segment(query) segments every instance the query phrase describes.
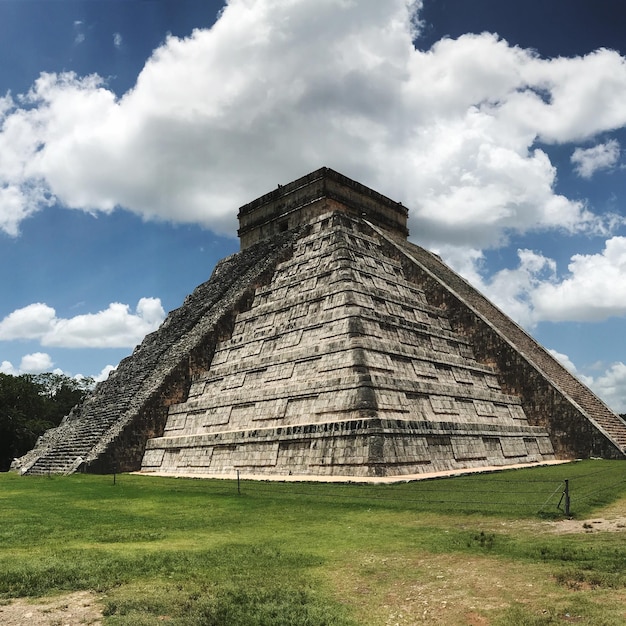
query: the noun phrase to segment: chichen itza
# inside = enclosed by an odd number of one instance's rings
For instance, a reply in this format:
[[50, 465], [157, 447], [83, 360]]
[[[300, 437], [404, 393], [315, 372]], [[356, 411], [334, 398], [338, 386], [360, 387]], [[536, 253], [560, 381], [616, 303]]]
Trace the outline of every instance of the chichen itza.
[[250, 475], [384, 477], [589, 457], [625, 458], [626, 423], [524, 331], [431, 252], [408, 242], [407, 208], [326, 167], [243, 205], [239, 211], [241, 251], [219, 262], [210, 280], [200, 286], [103, 382], [29, 453], [14, 462], [13, 469], [26, 474], [137, 471], [192, 475], [233, 476], [237, 470]]

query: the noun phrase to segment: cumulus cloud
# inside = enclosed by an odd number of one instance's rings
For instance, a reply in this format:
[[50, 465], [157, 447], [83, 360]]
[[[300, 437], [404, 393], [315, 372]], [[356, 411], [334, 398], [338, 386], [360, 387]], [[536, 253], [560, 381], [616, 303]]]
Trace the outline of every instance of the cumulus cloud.
[[551, 259], [530, 250], [518, 250], [519, 266], [514, 269], [505, 269], [498, 272], [493, 276], [489, 284], [488, 291], [491, 295], [495, 304], [501, 308], [522, 325], [529, 327], [534, 325], [537, 321], [533, 298], [534, 293], [540, 285], [553, 280], [556, 270], [556, 263]]
[[118, 32], [117, 32], [113, 34], [113, 43], [115, 47], [119, 49], [122, 45], [123, 43], [123, 39], [122, 35]]
[[596, 171], [613, 167], [618, 162], [620, 155], [620, 146], [618, 140], [611, 140], [588, 149], [576, 148], [571, 156], [571, 160], [575, 165], [575, 171], [580, 176], [587, 179], [591, 178]]
[[615, 363], [600, 376], [595, 379], [591, 384], [591, 388], [614, 410], [619, 413], [626, 413], [626, 364], [620, 362]]
[[[420, 2], [389, 1], [297, 0], [230, 0], [212, 29], [198, 30], [185, 39], [170, 37], [148, 59], [132, 90], [118, 98], [98, 76], [80, 77], [73, 74], [42, 74], [28, 94], [6, 106], [0, 121], [0, 228], [15, 236], [22, 220], [55, 199], [70, 208], [109, 212], [121, 206], [146, 218], [201, 223], [221, 233], [235, 233], [237, 206], [275, 186], [327, 164], [409, 205], [421, 242], [433, 245], [453, 244], [476, 248], [499, 245], [509, 232], [540, 228], [595, 232], [607, 226], [582, 203], [555, 192], [556, 170], [537, 142], [562, 143], [585, 141], [626, 124], [626, 63], [618, 53], [604, 49], [578, 58], [544, 59], [486, 33], [442, 40], [425, 52], [414, 47]], [[319, 46], [319, 33], [324, 32], [324, 46]]]
[[17, 370], [10, 361], [6, 360], [5, 360], [0, 363], [0, 373], [6, 374], [9, 375], [16, 375], [19, 373]]
[[119, 303], [111, 303], [108, 308], [97, 313], [76, 316], [72, 318], [57, 318], [55, 310], [47, 305], [39, 303], [30, 305], [12, 312], [0, 322], [0, 340], [37, 339], [44, 346], [79, 348], [111, 348], [132, 347], [141, 341], [146, 334], [155, 330], [163, 321], [165, 314], [159, 298], [141, 298], [133, 313], [128, 305]]
[[97, 384], [97, 382], [101, 382], [107, 379], [111, 373], [116, 370], [116, 366], [108, 364], [101, 371], [98, 375], [94, 376], [94, 380]]
[[569, 273], [564, 279], [558, 282], [541, 282], [532, 294], [532, 302], [536, 319], [554, 321], [600, 321], [612, 316], [626, 316], [626, 237], [613, 237], [606, 242], [604, 249], [601, 253], [586, 255], [574, 255], [568, 267]]
[[559, 275], [556, 261], [540, 253], [525, 249], [517, 251], [518, 263], [516, 267], [503, 269], [486, 278], [480, 272], [482, 255], [479, 251], [458, 249], [446, 260], [495, 304], [525, 328], [531, 328], [543, 321], [558, 322], [572, 321], [583, 322], [600, 322], [612, 317], [626, 317], [626, 237], [615, 237], [606, 240], [603, 251], [593, 254], [572, 256], [565, 275]]
[[34, 374], [49, 371], [51, 370], [54, 364], [50, 356], [47, 353], [38, 352], [26, 355], [22, 358], [21, 363], [19, 368], [21, 372]]
[[35, 303], [14, 311], [5, 317], [0, 323], [0, 340], [23, 339], [37, 339], [45, 335], [54, 323], [56, 318], [56, 313], [54, 309], [43, 303]]
[[[20, 364], [17, 368], [9, 361], [3, 361], [0, 365], [0, 373], [8, 374], [15, 376], [23, 374], [35, 374], [52, 371], [54, 363], [49, 354], [40, 352], [23, 355]], [[62, 373], [58, 368], [54, 373]]]
[[[18, 366], [14, 366], [12, 362], [7, 360], [0, 362], [0, 373], [15, 376], [19, 376], [25, 374], [37, 374], [50, 372], [57, 374], [71, 377], [77, 380], [85, 379], [86, 375], [80, 374], [73, 375], [58, 368], [54, 368], [54, 362], [49, 354], [41, 352], [36, 352], [31, 354], [27, 354], [22, 357]], [[97, 383], [107, 379], [110, 373], [117, 368], [109, 364], [102, 369], [99, 374], [90, 377]]]

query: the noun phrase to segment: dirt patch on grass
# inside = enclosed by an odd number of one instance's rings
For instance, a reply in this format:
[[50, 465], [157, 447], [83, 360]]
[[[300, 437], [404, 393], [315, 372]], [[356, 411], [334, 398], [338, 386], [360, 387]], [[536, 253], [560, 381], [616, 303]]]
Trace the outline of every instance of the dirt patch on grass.
[[552, 532], [560, 534], [585, 533], [612, 532], [626, 532], [626, 517], [620, 517], [609, 519], [599, 517], [586, 520], [563, 520], [549, 523], [549, 528]]
[[5, 626], [83, 626], [87, 625], [96, 626], [102, 624], [102, 606], [97, 595], [90, 592], [82, 591], [52, 598], [34, 600], [24, 599], [11, 600], [8, 604], [0, 604], [0, 625]]
[[518, 600], [539, 605], [553, 594], [565, 594], [554, 582], [544, 565], [533, 566], [472, 555], [437, 554], [396, 556], [387, 558], [372, 555], [336, 571], [332, 582], [346, 603], [351, 603], [361, 622], [389, 626], [487, 626], [492, 623], [494, 617]]

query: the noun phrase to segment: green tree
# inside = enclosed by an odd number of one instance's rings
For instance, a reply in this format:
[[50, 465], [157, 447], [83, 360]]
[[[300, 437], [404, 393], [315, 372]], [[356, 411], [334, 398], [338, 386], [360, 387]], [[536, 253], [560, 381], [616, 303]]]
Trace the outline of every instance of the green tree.
[[72, 378], [62, 374], [45, 373], [33, 376], [32, 380], [40, 389], [40, 393], [46, 400], [45, 405], [46, 413], [41, 417], [54, 425], [58, 425], [74, 406], [81, 402], [84, 397], [94, 386], [94, 378]]
[[82, 400], [92, 387], [94, 381], [90, 378], [74, 379], [64, 375], [49, 373], [45, 374], [12, 376], [0, 373], [0, 471], [7, 471], [13, 458], [21, 456], [33, 447], [38, 437], [46, 430], [58, 425], [64, 416], [68, 414], [72, 408]]

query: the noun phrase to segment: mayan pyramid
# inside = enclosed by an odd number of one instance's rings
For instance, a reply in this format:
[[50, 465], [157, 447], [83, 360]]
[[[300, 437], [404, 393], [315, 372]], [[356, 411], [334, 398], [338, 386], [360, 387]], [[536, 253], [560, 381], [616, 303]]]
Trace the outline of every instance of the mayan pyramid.
[[626, 442], [626, 424], [525, 332], [432, 253], [408, 242], [407, 208], [332, 170], [323, 167], [240, 208], [240, 252], [219, 262], [210, 280], [198, 287], [95, 391], [12, 468], [23, 473], [109, 472], [138, 470], [183, 475], [270, 475], [371, 477], [395, 476], [586, 457], [624, 458]]

